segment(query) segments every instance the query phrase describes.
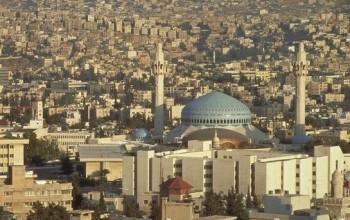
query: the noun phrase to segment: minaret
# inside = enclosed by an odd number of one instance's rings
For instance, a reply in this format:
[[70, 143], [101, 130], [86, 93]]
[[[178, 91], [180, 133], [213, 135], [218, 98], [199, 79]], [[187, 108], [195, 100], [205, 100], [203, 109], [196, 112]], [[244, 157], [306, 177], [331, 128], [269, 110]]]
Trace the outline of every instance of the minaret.
[[332, 188], [332, 194], [333, 198], [337, 198], [338, 199], [343, 198], [343, 191], [344, 179], [343, 175], [339, 170], [337, 167], [336, 169], [332, 175], [332, 182], [331, 180]]
[[215, 49], [214, 47], [213, 54], [213, 64], [217, 63], [216, 62], [216, 54]]
[[164, 54], [162, 49], [162, 45], [163, 44], [159, 43], [157, 45], [156, 58], [153, 64], [153, 68], [152, 68], [154, 76], [155, 76], [155, 96], [154, 117], [154, 138], [157, 142], [161, 142], [163, 140], [164, 118], [164, 75], [167, 71], [167, 64], [164, 59]]
[[304, 49], [304, 44], [301, 42], [299, 45], [297, 56], [297, 59], [294, 65], [294, 72], [296, 76], [297, 80], [296, 102], [296, 120], [295, 127], [294, 136], [305, 136], [305, 99], [306, 93], [305, 91], [306, 77], [308, 74], [308, 66], [306, 58], [306, 53]]

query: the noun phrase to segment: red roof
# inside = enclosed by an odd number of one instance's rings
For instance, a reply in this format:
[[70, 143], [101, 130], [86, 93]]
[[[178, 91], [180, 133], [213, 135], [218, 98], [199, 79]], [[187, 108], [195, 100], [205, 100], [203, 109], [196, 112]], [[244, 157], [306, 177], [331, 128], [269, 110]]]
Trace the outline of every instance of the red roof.
[[5, 126], [9, 125], [8, 124], [8, 121], [4, 119], [1, 119], [0, 121], [0, 125]]
[[176, 177], [174, 178], [169, 179], [165, 182], [165, 186], [170, 190], [187, 190], [192, 188], [193, 186], [187, 182], [185, 181], [180, 177]]

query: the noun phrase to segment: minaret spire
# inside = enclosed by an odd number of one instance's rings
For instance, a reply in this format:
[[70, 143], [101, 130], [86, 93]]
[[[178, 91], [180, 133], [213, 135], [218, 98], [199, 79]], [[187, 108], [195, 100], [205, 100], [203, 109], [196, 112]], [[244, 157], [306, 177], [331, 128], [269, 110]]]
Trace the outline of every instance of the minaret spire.
[[154, 118], [154, 132], [153, 137], [156, 142], [162, 142], [163, 138], [164, 122], [164, 74], [168, 71], [167, 67], [167, 63], [164, 58], [164, 55], [162, 47], [162, 43], [157, 44], [155, 60], [152, 67], [152, 70], [155, 77], [155, 95]]
[[307, 141], [307, 139], [305, 133], [305, 101], [306, 93], [305, 89], [306, 81], [306, 77], [308, 74], [308, 64], [306, 58], [306, 53], [305, 51], [303, 42], [300, 42], [298, 47], [297, 58], [296, 56], [296, 61], [294, 64], [294, 73], [297, 79], [296, 94], [296, 118], [294, 136], [296, 141], [293, 142], [299, 142], [300, 145], [303, 142]]

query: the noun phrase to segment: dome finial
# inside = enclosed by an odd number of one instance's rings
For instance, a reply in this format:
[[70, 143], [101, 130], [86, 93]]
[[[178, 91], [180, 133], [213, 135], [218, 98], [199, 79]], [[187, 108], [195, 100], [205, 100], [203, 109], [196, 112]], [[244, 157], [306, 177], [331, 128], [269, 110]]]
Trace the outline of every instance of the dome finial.
[[218, 136], [217, 135], [217, 129], [215, 128], [214, 132], [214, 136], [212, 140], [212, 148], [215, 149], [219, 149], [220, 147], [220, 140]]

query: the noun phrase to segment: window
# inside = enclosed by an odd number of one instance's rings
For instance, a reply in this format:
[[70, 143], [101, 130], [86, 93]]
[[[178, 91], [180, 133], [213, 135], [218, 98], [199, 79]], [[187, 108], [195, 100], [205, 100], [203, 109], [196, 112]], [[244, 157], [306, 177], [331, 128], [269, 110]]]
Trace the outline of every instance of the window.
[[72, 192], [69, 190], [62, 190], [62, 194], [70, 194]]
[[148, 204], [148, 200], [144, 200], [144, 204], [147, 205]]
[[178, 177], [182, 177], [182, 173], [180, 172], [175, 172], [174, 175]]
[[4, 206], [7, 207], [12, 207], [12, 203], [10, 202], [4, 202]]
[[204, 186], [207, 187], [212, 187], [212, 183], [204, 183]]
[[34, 202], [25, 202], [25, 207], [31, 207], [33, 203]]
[[182, 164], [176, 163], [178, 164], [174, 164], [174, 168], [182, 168]]
[[204, 169], [212, 169], [212, 165], [206, 165], [205, 164]]
[[34, 196], [35, 195], [34, 191], [30, 190], [28, 190], [24, 192], [24, 195], [27, 196]]

